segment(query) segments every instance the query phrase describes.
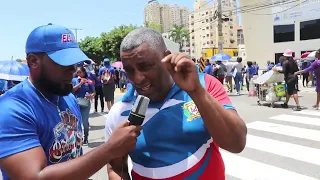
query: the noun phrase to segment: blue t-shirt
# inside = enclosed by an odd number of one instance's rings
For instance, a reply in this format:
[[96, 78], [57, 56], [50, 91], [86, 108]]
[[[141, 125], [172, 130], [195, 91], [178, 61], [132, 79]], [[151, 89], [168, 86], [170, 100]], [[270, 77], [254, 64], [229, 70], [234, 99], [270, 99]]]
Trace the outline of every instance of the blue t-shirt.
[[6, 80], [0, 80], [0, 91], [3, 92], [7, 89], [8, 83]]
[[[88, 83], [85, 83], [81, 85], [77, 91], [72, 94], [74, 94], [76, 98], [84, 98], [86, 95], [86, 93], [90, 93], [90, 94], [94, 92], [94, 87], [93, 85]], [[73, 78], [72, 81], [72, 85], [75, 86], [79, 84], [80, 83], [78, 78]]]
[[99, 80], [96, 74], [89, 72], [87, 72], [88, 76], [89, 79], [95, 82], [94, 86], [97, 87], [102, 86], [101, 80]]
[[213, 75], [213, 67], [210, 65], [206, 65], [203, 71], [203, 73], [210, 74], [208, 75]]
[[[42, 147], [46, 155], [48, 165], [59, 163], [79, 157], [82, 153], [82, 140], [81, 115], [79, 107], [73, 94], [58, 97], [51, 95], [42, 96], [38, 90], [26, 79], [8, 91], [2, 96], [0, 98], [0, 105], [1, 109], [0, 114], [0, 158], [6, 157], [37, 147]], [[9, 179], [2, 169], [3, 179], [7, 180]], [[58, 108], [54, 105], [58, 105], [60, 112], [59, 114]]]
[[111, 66], [107, 66], [109, 67], [103, 67], [99, 69], [99, 73], [98, 74], [99, 76], [103, 75], [106, 70], [108, 70], [112, 73], [110, 74], [115, 74], [115, 71], [113, 67]]
[[254, 66], [250, 66], [252, 67], [248, 67], [246, 70], [246, 73], [250, 72], [249, 73], [249, 78], [251, 78], [255, 75], [256, 71], [256, 68]]

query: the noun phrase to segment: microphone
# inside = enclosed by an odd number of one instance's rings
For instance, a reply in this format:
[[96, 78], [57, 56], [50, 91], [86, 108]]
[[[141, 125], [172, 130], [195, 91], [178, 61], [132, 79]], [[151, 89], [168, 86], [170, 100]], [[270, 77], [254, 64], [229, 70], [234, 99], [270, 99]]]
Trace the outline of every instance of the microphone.
[[132, 125], [141, 126], [144, 120], [146, 112], [147, 109], [150, 101], [150, 99], [144, 96], [140, 95], [139, 95], [136, 100], [131, 111], [128, 120], [131, 122], [128, 124]]

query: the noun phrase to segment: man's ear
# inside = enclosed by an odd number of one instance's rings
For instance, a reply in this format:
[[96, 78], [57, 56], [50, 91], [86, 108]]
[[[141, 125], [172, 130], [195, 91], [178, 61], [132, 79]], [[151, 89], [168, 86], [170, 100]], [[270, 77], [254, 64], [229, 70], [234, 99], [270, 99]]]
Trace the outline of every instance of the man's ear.
[[28, 53], [26, 60], [27, 58], [27, 62], [30, 69], [32, 69], [40, 67], [40, 59], [37, 55], [30, 53], [29, 55]]
[[169, 55], [172, 54], [170, 50], [165, 50], [164, 54], [164, 58], [165, 57]]

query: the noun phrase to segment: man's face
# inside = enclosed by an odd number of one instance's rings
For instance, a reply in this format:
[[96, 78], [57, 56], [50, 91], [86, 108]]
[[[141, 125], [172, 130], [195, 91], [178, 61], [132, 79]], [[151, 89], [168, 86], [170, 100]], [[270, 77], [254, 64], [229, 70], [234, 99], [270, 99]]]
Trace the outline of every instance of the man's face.
[[168, 72], [162, 64], [161, 61], [165, 56], [171, 52], [165, 51], [167, 52], [162, 52], [155, 50], [151, 49], [148, 44], [144, 43], [136, 48], [128, 52], [121, 52], [120, 55], [122, 59], [123, 66], [127, 74], [128, 78], [132, 83], [139, 95], [143, 95], [149, 98], [153, 101], [160, 101], [167, 96], [168, 88], [170, 84], [170, 76]]
[[70, 94], [72, 91], [73, 87], [71, 82], [76, 69], [74, 65], [70, 66], [62, 66], [58, 64], [57, 64], [53, 61], [45, 54], [42, 54], [38, 55], [31, 55], [33, 60], [31, 62], [30, 68], [34, 70], [30, 71], [35, 73], [32, 76], [33, 79], [38, 86], [45, 91], [56, 95], [63, 96]]
[[320, 53], [318, 52], [316, 52], [315, 57], [318, 59], [320, 59]]

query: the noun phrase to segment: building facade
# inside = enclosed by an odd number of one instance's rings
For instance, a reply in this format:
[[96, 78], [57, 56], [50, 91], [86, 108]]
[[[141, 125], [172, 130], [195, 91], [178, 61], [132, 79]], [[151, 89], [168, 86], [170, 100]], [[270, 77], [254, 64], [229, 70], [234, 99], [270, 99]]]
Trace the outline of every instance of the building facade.
[[[242, 21], [246, 47], [247, 61], [257, 61], [263, 69], [267, 61], [278, 62], [279, 58], [286, 49], [289, 48], [293, 51], [296, 57], [298, 57], [306, 51], [316, 50], [320, 48], [320, 35], [319, 31], [320, 23], [320, 0], [298, 1], [290, 3], [282, 3], [278, 0], [272, 0], [273, 5], [272, 8], [265, 8], [254, 12], [254, 14], [250, 13], [242, 13]], [[240, 6], [244, 6], [261, 2], [260, 0], [240, 0]], [[251, 23], [253, 22], [262, 22], [260, 23]], [[256, 15], [261, 14], [263, 15]]]
[[237, 29], [237, 39], [238, 45], [242, 45], [245, 44], [244, 41], [243, 29], [242, 26], [238, 26]]
[[[192, 57], [199, 58], [202, 53], [204, 48], [218, 48], [218, 41], [219, 43], [218, 34], [218, 23], [216, 15], [217, 4], [208, 3], [207, 1], [203, 0], [197, 0], [194, 4], [194, 12], [189, 15], [189, 23], [191, 55]], [[236, 5], [234, 0], [222, 0], [223, 17], [228, 19], [223, 24], [223, 48], [237, 48], [237, 16], [230, 11], [235, 9]]]
[[[190, 56], [191, 55], [190, 48], [190, 41], [186, 40], [184, 40], [181, 45], [182, 45], [182, 52]], [[170, 37], [169, 33], [162, 33], [162, 37], [166, 39], [172, 40]]]
[[145, 23], [149, 23], [151, 22], [161, 26], [161, 33], [166, 33], [170, 31], [173, 27], [175, 25], [186, 27], [188, 27], [189, 8], [188, 10], [188, 8], [176, 5], [171, 6], [166, 4], [160, 4], [158, 1], [154, 0], [150, 0], [146, 6], [145, 5], [144, 14], [144, 19]]

